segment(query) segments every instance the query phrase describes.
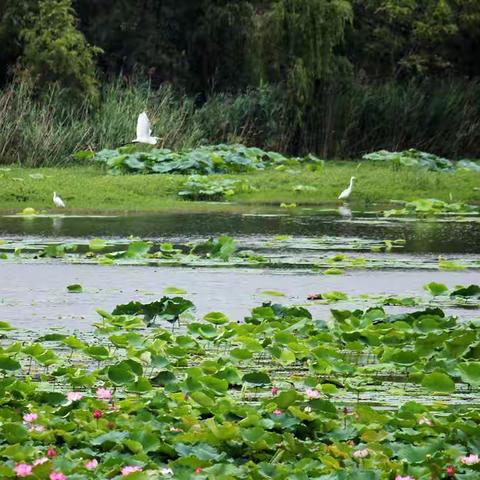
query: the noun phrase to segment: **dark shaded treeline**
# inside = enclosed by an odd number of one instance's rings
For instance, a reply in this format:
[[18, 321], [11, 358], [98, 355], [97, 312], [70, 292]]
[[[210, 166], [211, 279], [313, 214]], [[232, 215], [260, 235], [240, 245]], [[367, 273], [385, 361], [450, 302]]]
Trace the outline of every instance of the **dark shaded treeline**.
[[[375, 148], [426, 147], [450, 156], [474, 155], [479, 146], [477, 130], [480, 114], [477, 79], [480, 74], [480, 2], [475, 0], [64, 0], [1, 0], [0, 5], [0, 79], [3, 83], [20, 78], [34, 83], [38, 92], [56, 82], [70, 93], [69, 98], [91, 99], [94, 106], [105, 82], [120, 76], [125, 82], [148, 81], [154, 89], [168, 82], [179, 92], [192, 96], [199, 107], [212, 98], [234, 112], [235, 120], [223, 118], [215, 128], [244, 134], [245, 140], [296, 153], [311, 150], [326, 156], [339, 155], [351, 156]], [[416, 124], [406, 130], [398, 127], [399, 120]], [[444, 134], [452, 125], [461, 130], [457, 135]]]

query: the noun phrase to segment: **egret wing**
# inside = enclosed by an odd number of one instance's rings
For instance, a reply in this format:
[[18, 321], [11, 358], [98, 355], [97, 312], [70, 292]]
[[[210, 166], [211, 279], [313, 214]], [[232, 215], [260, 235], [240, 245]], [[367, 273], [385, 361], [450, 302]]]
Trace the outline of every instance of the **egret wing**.
[[143, 138], [147, 138], [150, 136], [151, 128], [150, 122], [145, 112], [142, 112], [138, 117], [136, 133], [138, 139]]

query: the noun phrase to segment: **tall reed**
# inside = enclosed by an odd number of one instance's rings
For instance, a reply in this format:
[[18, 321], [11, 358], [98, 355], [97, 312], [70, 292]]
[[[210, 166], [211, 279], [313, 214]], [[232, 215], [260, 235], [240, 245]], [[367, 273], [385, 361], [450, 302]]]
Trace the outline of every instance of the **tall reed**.
[[134, 139], [136, 118], [141, 111], [147, 110], [153, 125], [154, 134], [160, 137], [159, 146], [176, 149], [208, 143], [238, 142], [293, 154], [312, 152], [326, 158], [355, 158], [366, 152], [382, 149], [398, 150], [416, 148], [453, 158], [466, 157], [479, 157], [480, 133], [480, 83], [474, 81], [446, 80], [402, 83], [362, 84], [353, 81], [326, 87], [303, 112], [303, 123], [299, 131], [293, 132], [284, 90], [279, 86], [263, 86], [237, 94], [213, 94], [203, 105], [196, 105], [194, 99], [179, 94], [167, 84], [154, 91], [145, 84], [106, 83], [102, 90], [100, 102], [94, 106], [71, 101], [61, 89], [53, 85], [42, 97], [35, 97], [32, 89], [26, 82], [13, 82], [0, 92], [0, 163], [13, 163], [29, 166], [64, 165], [75, 161], [71, 155], [76, 150], [114, 148]]

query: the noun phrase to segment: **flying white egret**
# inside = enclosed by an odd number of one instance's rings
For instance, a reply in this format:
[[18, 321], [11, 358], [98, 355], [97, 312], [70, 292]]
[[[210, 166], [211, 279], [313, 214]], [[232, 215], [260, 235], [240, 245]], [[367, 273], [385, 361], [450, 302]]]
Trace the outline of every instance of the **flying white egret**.
[[64, 202], [59, 195], [58, 196], [56, 192], [53, 192], [53, 201], [56, 207], [61, 208], [65, 208], [65, 204]]
[[352, 191], [354, 181], [356, 180], [356, 177], [352, 176], [350, 180], [349, 186], [343, 191], [341, 193], [337, 199], [344, 200], [348, 199]]
[[142, 112], [138, 117], [137, 123], [136, 134], [136, 139], [133, 140], [133, 143], [144, 143], [154, 145], [158, 142], [158, 137], [152, 137], [151, 135], [152, 131], [150, 122], [146, 113], [147, 112]]

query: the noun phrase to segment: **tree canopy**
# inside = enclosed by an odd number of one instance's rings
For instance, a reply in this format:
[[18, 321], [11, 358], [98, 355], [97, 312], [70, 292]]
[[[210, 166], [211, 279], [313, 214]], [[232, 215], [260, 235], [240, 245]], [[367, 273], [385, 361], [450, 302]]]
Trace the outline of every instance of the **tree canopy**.
[[31, 76], [40, 85], [56, 81], [73, 91], [94, 95], [96, 81], [104, 76], [137, 76], [150, 79], [154, 84], [169, 82], [190, 93], [206, 95], [213, 91], [233, 91], [265, 83], [284, 84], [286, 89], [295, 90], [291, 102], [306, 103], [329, 76], [343, 77], [348, 71], [371, 81], [438, 76], [476, 77], [480, 72], [480, 63], [475, 60], [480, 44], [480, 3], [476, 0], [197, 0], [105, 0], [94, 2], [87, 0], [4, 0], [0, 5], [1, 78], [4, 83], [14, 73], [23, 72]]

